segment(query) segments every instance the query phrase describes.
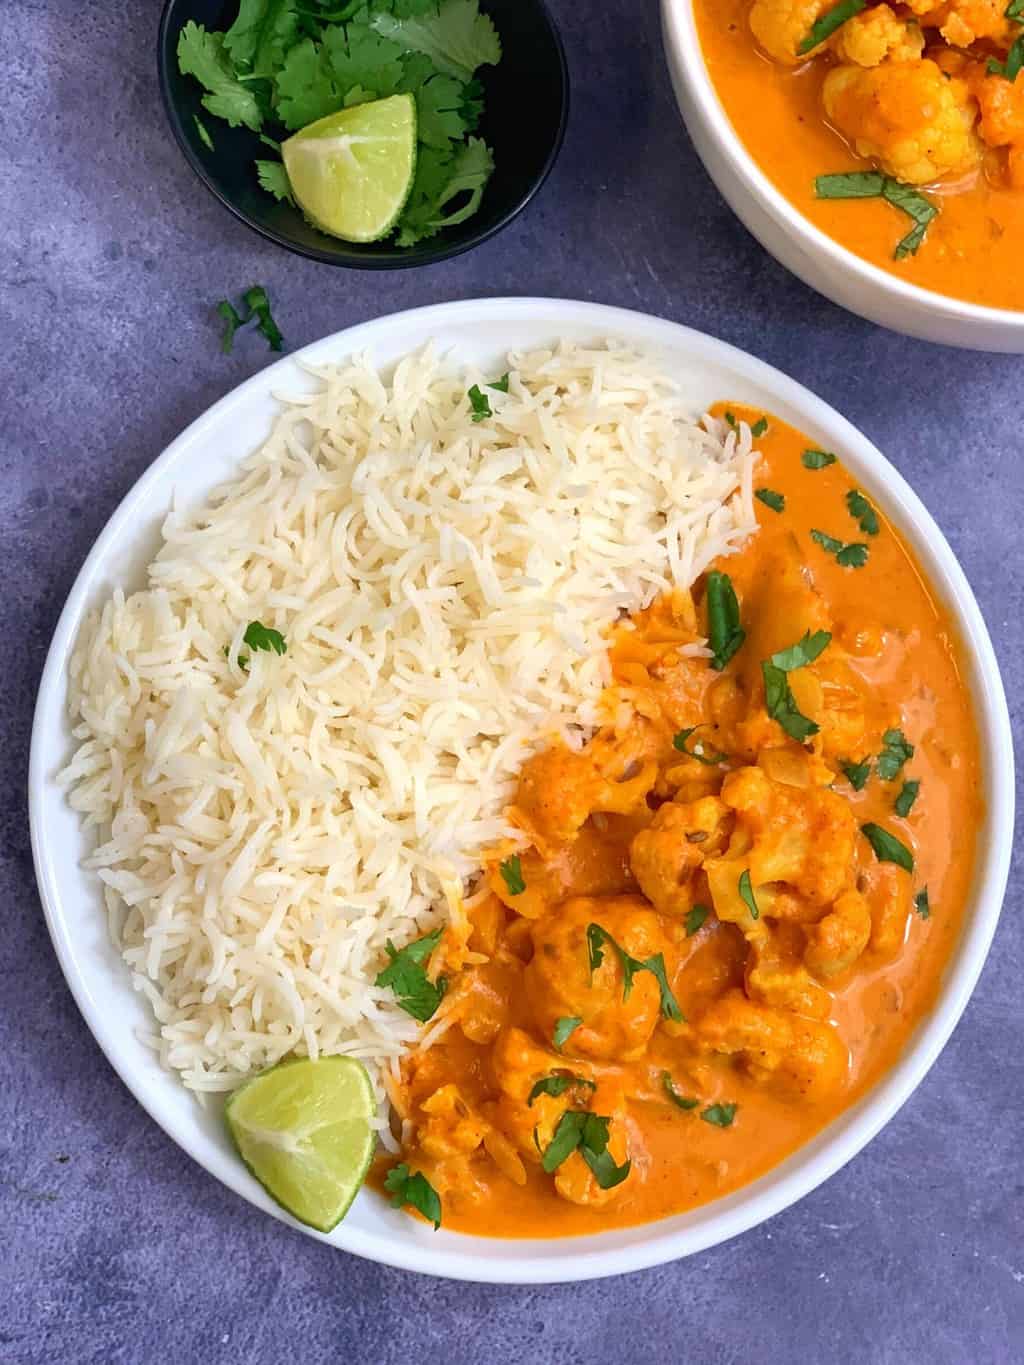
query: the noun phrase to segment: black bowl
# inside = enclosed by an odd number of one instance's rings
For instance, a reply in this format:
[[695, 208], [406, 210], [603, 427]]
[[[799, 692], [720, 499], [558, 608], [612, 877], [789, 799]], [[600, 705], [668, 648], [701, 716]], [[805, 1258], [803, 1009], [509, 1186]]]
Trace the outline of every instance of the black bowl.
[[[201, 109], [202, 87], [179, 71], [176, 52], [180, 31], [190, 19], [212, 30], [225, 30], [238, 12], [237, 0], [167, 0], [159, 29], [158, 62], [161, 93], [176, 140], [192, 168], [208, 188], [234, 215], [266, 238], [297, 253], [328, 264], [371, 269], [388, 269], [435, 263], [460, 254], [493, 236], [519, 213], [543, 184], [561, 148], [568, 114], [569, 82], [563, 45], [543, 0], [481, 0], [481, 7], [493, 20], [501, 38], [503, 53], [498, 66], [481, 68], [478, 74], [485, 88], [485, 110], [478, 132], [494, 151], [495, 168], [475, 216], [416, 245], [402, 248], [389, 241], [366, 244], [347, 243], [318, 231], [293, 206], [275, 200], [258, 186], [253, 161], [269, 154], [258, 135], [243, 127], [232, 128]], [[210, 132], [216, 150], [210, 151], [201, 141], [194, 117], [199, 115]]]

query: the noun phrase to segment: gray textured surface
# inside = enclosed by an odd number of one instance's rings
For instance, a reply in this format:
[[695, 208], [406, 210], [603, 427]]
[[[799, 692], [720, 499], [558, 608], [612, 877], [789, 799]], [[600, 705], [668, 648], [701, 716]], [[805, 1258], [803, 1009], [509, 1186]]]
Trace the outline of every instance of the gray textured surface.
[[574, 76], [574, 108], [564, 155], [540, 200], [497, 240], [447, 266], [377, 278], [305, 263], [266, 245], [232, 220], [192, 177], [166, 132], [153, 77], [158, 4], [72, 6], [64, 0], [6, 0], [0, 38], [4, 82], [5, 208], [0, 221], [0, 312], [3, 322], [0, 530], [4, 611], [2, 819], [2, 948], [0, 1082], [0, 1359], [30, 1362], [404, 1360], [610, 1362], [685, 1359], [704, 1362], [1000, 1362], [1024, 1358], [1024, 1248], [1022, 1244], [1022, 895], [1012, 888], [990, 962], [957, 1034], [917, 1095], [866, 1151], [831, 1182], [764, 1228], [688, 1262], [604, 1284], [553, 1289], [497, 1289], [455, 1285], [392, 1272], [337, 1254], [261, 1216], [200, 1171], [149, 1121], [107, 1066], [74, 1008], [46, 938], [31, 870], [24, 790], [33, 693], [58, 611], [88, 548], [122, 494], [184, 424], [269, 359], [258, 336], [246, 335], [231, 358], [220, 357], [210, 302], [264, 281], [292, 346], [386, 311], [452, 298], [521, 292], [587, 297], [670, 316], [748, 348], [823, 393], [901, 466], [945, 529], [977, 592], [998, 648], [1017, 721], [1024, 665], [1020, 360], [941, 350], [886, 334], [835, 309], [788, 276], [738, 226], [704, 175], [675, 114], [662, 63], [654, 7], [557, 0]]

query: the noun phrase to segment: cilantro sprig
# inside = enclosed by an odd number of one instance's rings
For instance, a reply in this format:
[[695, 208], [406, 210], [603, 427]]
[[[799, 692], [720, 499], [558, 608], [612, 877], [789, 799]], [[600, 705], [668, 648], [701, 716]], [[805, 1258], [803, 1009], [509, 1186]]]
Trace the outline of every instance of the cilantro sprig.
[[412, 1173], [406, 1163], [399, 1163], [388, 1172], [384, 1180], [384, 1188], [392, 1197], [391, 1202], [393, 1207], [399, 1208], [407, 1205], [417, 1210], [433, 1225], [435, 1231], [441, 1227], [442, 1209], [440, 1197], [423, 1172]]
[[604, 960], [604, 948], [609, 945], [618, 956], [623, 976], [623, 1001], [630, 997], [635, 975], [645, 970], [654, 976], [659, 988], [661, 1013], [665, 1018], [682, 1023], [684, 1016], [668, 984], [666, 968], [663, 953], [657, 953], [643, 960], [636, 959], [626, 952], [603, 926], [591, 921], [586, 932], [589, 966], [591, 974], [601, 966]]
[[786, 734], [802, 743], [818, 732], [819, 725], [800, 712], [788, 680], [788, 672], [811, 664], [827, 647], [833, 638], [829, 632], [821, 630], [807, 633], [794, 645], [777, 652], [761, 664], [765, 693], [766, 708], [769, 716], [778, 722]]
[[741, 626], [738, 600], [730, 576], [715, 569], [708, 574], [706, 585], [706, 600], [708, 619], [709, 641], [713, 656], [711, 662], [713, 668], [720, 672], [741, 646], [747, 635]]
[[577, 1150], [590, 1169], [601, 1189], [614, 1188], [628, 1177], [631, 1167], [630, 1159], [618, 1165], [608, 1151], [610, 1118], [581, 1110], [567, 1110], [562, 1115], [547, 1148], [542, 1153], [541, 1166], [546, 1173], [552, 1174]]
[[232, 352], [236, 331], [256, 320], [256, 330], [265, 337], [271, 350], [279, 352], [283, 349], [283, 337], [273, 317], [267, 291], [263, 286], [255, 285], [245, 291], [242, 300], [243, 312], [239, 312], [228, 299], [220, 300], [215, 308], [224, 323], [221, 348], [226, 355]]
[[440, 941], [442, 933], [441, 928], [409, 944], [399, 952], [389, 939], [385, 946], [391, 962], [376, 976], [375, 985], [381, 988], [391, 988], [399, 1007], [418, 1021], [425, 1022], [433, 1016], [445, 994], [447, 982], [443, 976], [433, 983], [429, 978], [424, 965]]
[[849, 199], [882, 198], [911, 218], [915, 225], [897, 244], [893, 257], [898, 261], [916, 253], [923, 242], [929, 225], [939, 211], [938, 207], [916, 189], [879, 172], [869, 171], [854, 171], [817, 176], [815, 183], [816, 198], [837, 200]]

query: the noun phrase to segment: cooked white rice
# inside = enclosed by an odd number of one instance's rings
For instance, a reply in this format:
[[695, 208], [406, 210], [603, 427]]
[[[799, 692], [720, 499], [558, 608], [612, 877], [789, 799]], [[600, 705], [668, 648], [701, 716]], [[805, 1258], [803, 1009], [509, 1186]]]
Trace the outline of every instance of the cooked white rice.
[[[508, 833], [501, 813], [528, 748], [557, 729], [573, 738], [590, 726], [606, 670], [601, 633], [622, 609], [635, 610], [672, 585], [689, 585], [714, 557], [735, 548], [753, 528], [751, 433], [708, 420], [702, 427], [656, 364], [626, 349], [563, 347], [508, 357], [508, 394], [483, 388], [494, 416], [473, 422], [466, 387], [497, 376], [461, 373], [429, 351], [406, 358], [388, 383], [362, 357], [318, 372], [319, 392], [285, 400], [271, 437], [202, 508], [169, 514], [145, 590], [127, 597], [119, 590], [86, 625], [71, 662], [70, 701], [77, 751], [61, 777], [71, 803], [100, 834], [88, 864], [104, 883], [111, 933], [155, 1017], [148, 1042], [194, 1092], [222, 1091], [287, 1054], [347, 1053], [365, 1059], [374, 1076], [414, 1040], [418, 1027], [375, 982], [388, 938], [399, 946], [437, 925], [478, 868], [481, 849]], [[238, 662], [242, 636], [252, 620], [274, 627], [287, 638], [286, 655], [252, 651], [247, 672]]]

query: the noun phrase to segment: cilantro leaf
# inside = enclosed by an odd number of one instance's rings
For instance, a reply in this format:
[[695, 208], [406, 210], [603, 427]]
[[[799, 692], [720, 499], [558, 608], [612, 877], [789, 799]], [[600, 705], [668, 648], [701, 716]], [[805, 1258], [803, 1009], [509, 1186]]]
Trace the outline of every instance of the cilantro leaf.
[[920, 918], [924, 920], [929, 918], [931, 913], [927, 888], [925, 887], [914, 896], [914, 907]]
[[894, 863], [909, 872], [913, 872], [914, 866], [913, 854], [901, 841], [882, 827], [874, 823], [861, 824], [861, 831], [871, 844], [878, 861]]
[[803, 452], [802, 463], [809, 470], [819, 470], [837, 462], [837, 457], [831, 452], [818, 449], [808, 449]]
[[590, 922], [586, 932], [589, 966], [591, 974], [604, 962], [604, 945], [611, 946], [618, 957], [623, 975], [623, 1000], [627, 1000], [631, 992], [634, 976], [641, 971], [651, 972], [659, 985], [661, 1014], [666, 1018], [680, 1022], [684, 1017], [668, 984], [663, 954], [659, 953], [643, 960], [635, 959], [623, 949], [609, 932], [596, 922]]
[[381, 37], [365, 24], [354, 24], [326, 28], [323, 37], [324, 59], [330, 69], [335, 87], [342, 96], [357, 86], [376, 99], [396, 93], [402, 83], [405, 72], [402, 46]]
[[908, 816], [919, 794], [920, 780], [906, 780], [903, 785], [894, 803], [894, 808], [897, 814], [904, 818]]
[[274, 98], [275, 108], [281, 121], [289, 131], [295, 131], [341, 108], [343, 104], [342, 97], [334, 81], [330, 60], [321, 46], [306, 38], [291, 48], [275, 78], [274, 85]]
[[738, 1108], [738, 1104], [732, 1103], [723, 1104], [719, 1103], [707, 1107], [700, 1115], [702, 1120], [714, 1126], [725, 1128], [731, 1126]]
[[813, 24], [807, 36], [802, 40], [797, 49], [798, 55], [805, 55], [823, 43], [850, 19], [862, 11], [868, 0], [840, 0], [837, 4], [820, 16]]
[[[419, 148], [416, 174], [410, 198], [399, 222], [398, 246], [407, 246], [434, 235], [443, 228], [463, 222], [477, 211], [487, 182], [493, 170], [493, 158], [489, 148], [481, 139], [472, 137], [451, 156], [425, 145]], [[463, 204], [446, 213], [449, 204], [463, 193], [469, 195]]]
[[851, 543], [844, 546], [836, 556], [837, 564], [843, 567], [861, 568], [867, 561], [869, 553], [867, 545], [862, 543]]
[[261, 77], [272, 76], [282, 63], [286, 52], [298, 38], [299, 24], [296, 0], [240, 0], [238, 17], [224, 35], [224, 46], [235, 65]]
[[441, 1227], [442, 1209], [440, 1197], [423, 1172], [411, 1173], [407, 1164], [399, 1163], [388, 1172], [383, 1182], [385, 1190], [393, 1196], [391, 1202], [393, 1207], [398, 1208], [408, 1205], [422, 1214], [437, 1230]]
[[268, 193], [279, 200], [294, 204], [294, 199], [290, 183], [284, 166], [281, 161], [269, 160], [257, 160], [255, 163], [260, 186]]
[[765, 505], [777, 513], [781, 513], [785, 507], [785, 495], [768, 488], [762, 488], [755, 491], [755, 497]]
[[774, 666], [786, 672], [807, 666], [816, 660], [830, 644], [832, 637], [829, 631], [820, 630], [813, 633], [807, 631], [797, 643], [772, 655], [770, 660]]
[[451, 142], [462, 138], [468, 129], [462, 111], [464, 84], [456, 78], [439, 73], [418, 87], [415, 93], [417, 112], [417, 136], [422, 143], [444, 150], [448, 148]]
[[243, 641], [250, 649], [273, 652], [280, 656], [286, 653], [287, 647], [283, 635], [275, 629], [266, 627], [257, 621], [249, 622], [243, 637]]
[[879, 776], [886, 781], [892, 781], [898, 776], [903, 766], [915, 753], [915, 747], [908, 742], [901, 729], [889, 729], [883, 735], [883, 750], [878, 756], [876, 767]]
[[391, 989], [400, 1008], [420, 1022], [426, 1022], [436, 1011], [446, 991], [447, 983], [445, 978], [439, 978], [436, 983], [430, 981], [423, 965], [440, 941], [443, 930], [439, 929], [430, 934], [409, 944], [401, 950], [396, 950], [390, 939], [384, 945], [391, 962], [376, 976], [374, 984], [378, 987]]
[[501, 862], [499, 870], [507, 888], [509, 895], [514, 896], [522, 894], [526, 889], [526, 884], [522, 875], [520, 855], [513, 855]]
[[223, 299], [216, 306], [217, 312], [224, 322], [221, 344], [223, 354], [230, 354], [233, 349], [235, 332], [244, 325], [244, 320], [228, 299]]
[[800, 712], [790, 687], [786, 671], [769, 661], [762, 661], [761, 666], [765, 689], [766, 708], [770, 717], [776, 720], [788, 735], [802, 743], [819, 731], [819, 726]]
[[1004, 64], [993, 58], [988, 59], [986, 69], [988, 74], [1002, 76], [1013, 85], [1020, 72], [1024, 67], [1024, 33], [1016, 38], [1010, 48]]
[[810, 534], [813, 541], [818, 544], [829, 554], [835, 556], [839, 554], [843, 548], [843, 542], [817, 529], [812, 529]]
[[752, 919], [759, 920], [759, 911], [752, 887], [749, 869], [744, 869], [738, 880], [738, 889], [741, 898], [749, 909]]
[[681, 1110], [691, 1110], [697, 1107], [700, 1099], [685, 1097], [678, 1092], [668, 1071], [662, 1071], [662, 1085], [672, 1103]]
[[705, 752], [705, 747], [703, 741], [698, 741], [691, 750], [686, 747], [691, 735], [705, 726], [699, 725], [685, 728], [677, 733], [673, 739], [673, 746], [676, 750], [706, 766], [716, 766], [725, 761], [729, 757], [725, 753], [717, 752]]
[[849, 490], [846, 496], [847, 507], [852, 517], [858, 521], [861, 531], [865, 534], [873, 536], [879, 534], [879, 524], [877, 515], [873, 507], [866, 497], [858, 490]]
[[629, 1174], [631, 1163], [628, 1159], [621, 1165], [616, 1164], [607, 1149], [610, 1119], [587, 1111], [567, 1110], [561, 1117], [547, 1149], [542, 1154], [542, 1169], [551, 1175], [577, 1148], [602, 1189], [612, 1188], [622, 1182]]
[[507, 371], [497, 380], [489, 382], [485, 386], [493, 390], [504, 393], [508, 393], [509, 389], [509, 372]]
[[592, 1081], [583, 1077], [567, 1073], [552, 1073], [536, 1081], [529, 1093], [527, 1102], [528, 1106], [532, 1105], [535, 1099], [541, 1095], [549, 1095], [553, 1097], [558, 1097], [571, 1087], [588, 1087], [592, 1090], [596, 1090], [596, 1084]]
[[846, 776], [854, 790], [859, 791], [863, 789], [870, 776], [871, 766], [869, 760], [865, 759], [858, 764], [848, 762], [841, 765], [842, 771]]
[[560, 1050], [571, 1035], [582, 1022], [582, 1017], [576, 1016], [567, 1016], [557, 1019], [553, 1033], [553, 1045]]
[[482, 392], [478, 385], [474, 384], [466, 393], [471, 405], [472, 415], [472, 422], [478, 423], [489, 418], [493, 415], [488, 399]]
[[283, 347], [283, 338], [272, 315], [266, 290], [261, 286], [256, 285], [246, 291], [243, 298], [252, 315], [257, 318], [257, 329], [267, 340], [272, 351], [281, 351]]
[[548, 1146], [542, 1154], [542, 1168], [548, 1174], [552, 1174], [580, 1145], [584, 1123], [588, 1116], [588, 1111], [566, 1110], [560, 1117]]
[[685, 916], [685, 930], [687, 938], [696, 934], [706, 921], [710, 913], [710, 907], [700, 904], [695, 904]]
[[501, 57], [501, 43], [491, 18], [479, 13], [478, 0], [442, 0], [436, 11], [402, 17], [385, 11], [373, 13], [369, 25], [379, 36], [395, 41], [400, 47], [428, 56], [440, 71], [467, 81], [481, 64], [496, 65]]
[[238, 79], [224, 50], [224, 34], [208, 33], [203, 26], [190, 21], [181, 29], [177, 49], [178, 64], [182, 75], [193, 75], [209, 93], [203, 96], [202, 103], [210, 114], [224, 119], [233, 127], [243, 125], [258, 133], [262, 124], [263, 114], [255, 94]]
[[212, 152], [216, 150], [211, 136], [209, 132], [198, 115], [193, 115], [193, 122], [200, 140], [206, 148]]
[[713, 654], [710, 665], [720, 672], [742, 645], [747, 635], [741, 626], [738, 601], [730, 576], [716, 570], [708, 573], [706, 587], [706, 599], [708, 618], [709, 641]]
[[767, 433], [769, 424], [766, 417], [762, 416], [753, 423], [750, 428], [751, 435], [754, 439], [758, 439]]

